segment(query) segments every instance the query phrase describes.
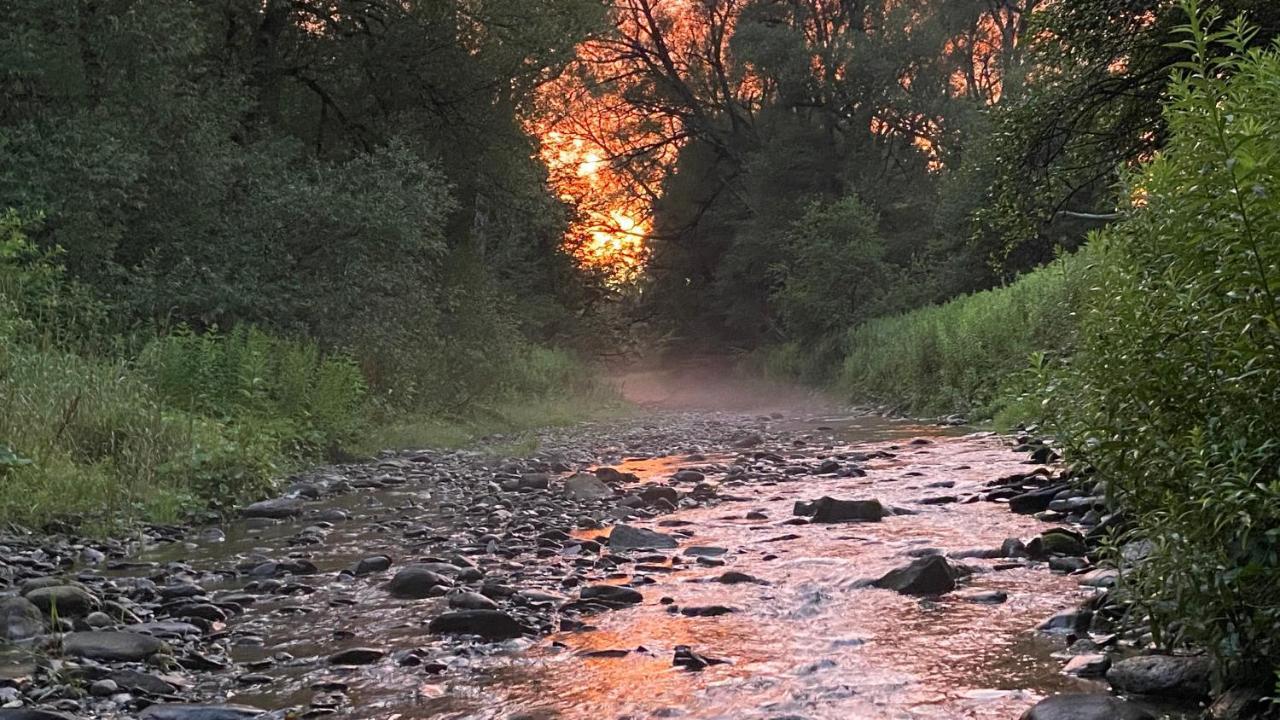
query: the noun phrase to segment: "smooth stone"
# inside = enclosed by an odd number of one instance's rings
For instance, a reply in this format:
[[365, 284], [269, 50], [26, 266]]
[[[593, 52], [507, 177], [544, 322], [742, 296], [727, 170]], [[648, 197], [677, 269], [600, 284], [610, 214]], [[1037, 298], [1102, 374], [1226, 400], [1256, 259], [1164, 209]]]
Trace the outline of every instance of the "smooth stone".
[[70, 633], [63, 638], [63, 651], [66, 655], [107, 662], [115, 661], [124, 662], [141, 661], [163, 650], [165, 646], [163, 642], [150, 636], [127, 632], [88, 631]]
[[1073, 609], [1060, 612], [1041, 623], [1036, 629], [1043, 633], [1055, 635], [1082, 634], [1086, 632], [1092, 620], [1093, 613], [1088, 610]]
[[362, 576], [384, 571], [390, 568], [392, 564], [392, 559], [386, 555], [377, 555], [364, 558], [356, 562], [350, 569], [352, 575], [358, 576]]
[[1204, 657], [1185, 657], [1162, 655], [1147, 655], [1127, 658], [1114, 663], [1106, 674], [1106, 678], [1113, 687], [1121, 692], [1153, 696], [1198, 699], [1206, 697], [1210, 689], [1211, 661]]
[[344, 650], [329, 656], [328, 661], [330, 665], [351, 666], [368, 665], [377, 663], [385, 656], [386, 652], [373, 648], [362, 647]]
[[958, 568], [942, 556], [934, 555], [916, 560], [906, 566], [894, 569], [873, 583], [876, 587], [892, 590], [903, 594], [918, 595], [937, 595], [952, 591], [956, 586], [956, 580], [962, 574]]
[[612, 585], [595, 585], [583, 589], [578, 596], [583, 600], [602, 600], [610, 602], [630, 604], [636, 604], [643, 601], [643, 595], [634, 589]]
[[673, 536], [646, 529], [623, 524], [615, 526], [609, 536], [608, 544], [611, 549], [629, 549], [644, 548], [667, 549], [678, 547], [678, 540]]
[[1038, 703], [1021, 716], [1021, 720], [1154, 720], [1153, 716], [1145, 710], [1133, 704], [1108, 695], [1080, 693], [1053, 696]]
[[388, 591], [395, 597], [405, 599], [420, 599], [435, 596], [441, 594], [440, 590], [451, 586], [451, 582], [442, 575], [419, 565], [410, 565], [400, 570], [387, 584]]
[[146, 708], [139, 716], [140, 720], [243, 720], [260, 717], [266, 714], [264, 710], [250, 706], [233, 704], [157, 704]]
[[954, 593], [951, 597], [966, 602], [981, 604], [1002, 604], [1008, 600], [1008, 592], [1001, 590], [972, 590]]
[[243, 508], [240, 514], [247, 518], [274, 519], [285, 519], [295, 517], [301, 513], [305, 503], [297, 498], [274, 498], [253, 503]]
[[1068, 556], [1084, 556], [1087, 552], [1083, 536], [1070, 530], [1057, 528], [1045, 532], [1040, 535], [1042, 551], [1047, 554], [1054, 554]]
[[100, 602], [95, 596], [84, 589], [73, 585], [57, 585], [37, 588], [26, 593], [24, 597], [47, 615], [55, 613], [60, 617], [83, 617], [100, 608]]
[[578, 473], [564, 480], [563, 493], [570, 498], [584, 500], [605, 499], [614, 497], [614, 491], [594, 474], [586, 473]]
[[19, 641], [29, 639], [43, 633], [45, 628], [45, 620], [40, 608], [25, 598], [19, 597], [0, 598], [0, 641]]
[[1062, 670], [1065, 674], [1083, 677], [1103, 677], [1110, 666], [1110, 659], [1104, 654], [1085, 654], [1073, 657]]
[[0, 708], [0, 720], [77, 720], [72, 716], [60, 712], [35, 708]]
[[479, 593], [468, 591], [454, 593], [448, 594], [448, 603], [449, 607], [457, 609], [488, 610], [494, 610], [498, 609], [497, 603], [491, 599]]
[[531, 631], [507, 613], [496, 610], [460, 610], [445, 613], [433, 619], [428, 626], [428, 631], [435, 634], [458, 634], [477, 635], [488, 640], [501, 640], [519, 637]]
[[883, 505], [877, 500], [840, 500], [829, 497], [823, 497], [813, 502], [813, 521], [819, 523], [825, 523], [855, 521], [865, 521], [878, 522], [887, 514]]

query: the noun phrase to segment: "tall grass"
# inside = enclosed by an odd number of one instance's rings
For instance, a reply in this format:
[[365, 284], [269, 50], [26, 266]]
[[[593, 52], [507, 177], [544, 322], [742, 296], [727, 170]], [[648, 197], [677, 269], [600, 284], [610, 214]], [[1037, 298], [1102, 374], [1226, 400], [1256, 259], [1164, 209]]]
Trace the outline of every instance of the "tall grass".
[[964, 413], [990, 417], [1010, 395], [1012, 387], [1035, 353], [1068, 354], [1074, 344], [1077, 321], [1075, 311], [1091, 276], [1091, 253], [1087, 249], [1025, 275], [1007, 286], [964, 296], [943, 304], [869, 321], [851, 330], [845, 341], [846, 352], [836, 380], [838, 390], [852, 399], [890, 404], [914, 413]]

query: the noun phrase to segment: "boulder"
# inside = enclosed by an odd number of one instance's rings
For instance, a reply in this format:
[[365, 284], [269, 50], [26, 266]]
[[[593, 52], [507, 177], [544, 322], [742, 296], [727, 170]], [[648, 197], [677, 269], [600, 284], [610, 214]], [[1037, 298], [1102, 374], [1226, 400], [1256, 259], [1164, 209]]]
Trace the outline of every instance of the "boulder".
[[355, 576], [362, 576], [384, 571], [390, 568], [393, 560], [387, 555], [376, 555], [364, 558], [354, 563], [350, 570], [351, 574]]
[[1045, 532], [1039, 536], [1041, 552], [1048, 555], [1060, 555], [1076, 557], [1085, 555], [1087, 551], [1083, 536], [1073, 531], [1062, 528], [1056, 528]]
[[448, 604], [450, 608], [460, 609], [481, 610], [496, 610], [498, 607], [497, 603], [491, 599], [479, 593], [468, 591], [452, 593], [448, 596]]
[[134, 662], [143, 660], [158, 653], [165, 648], [164, 643], [155, 637], [128, 632], [90, 631], [70, 633], [63, 638], [63, 651], [65, 655], [106, 662]]
[[437, 634], [455, 634], [476, 635], [489, 640], [501, 640], [519, 637], [531, 631], [507, 613], [497, 610], [477, 609], [479, 610], [463, 610], [447, 612], [433, 619], [428, 626], [428, 631]]
[[405, 599], [419, 599], [441, 595], [444, 589], [453, 585], [449, 579], [421, 565], [411, 565], [402, 569], [388, 582], [387, 589], [395, 597]]
[[242, 509], [241, 514], [248, 518], [285, 519], [294, 517], [302, 513], [304, 503], [301, 499], [285, 497], [265, 500], [250, 504]]
[[883, 505], [877, 500], [840, 500], [829, 497], [823, 497], [813, 502], [813, 521], [823, 523], [857, 521], [867, 521], [878, 522], [887, 514]]
[[613, 585], [595, 585], [583, 589], [578, 596], [583, 600], [600, 600], [611, 603], [628, 604], [636, 604], [643, 601], [643, 595], [634, 589]]
[[955, 589], [957, 580], [962, 574], [959, 568], [940, 555], [931, 555], [914, 561], [908, 565], [894, 569], [873, 583], [876, 587], [893, 590], [900, 593], [914, 595], [935, 595], [945, 593]]
[[1127, 658], [1114, 663], [1106, 674], [1107, 681], [1118, 691], [1135, 694], [1196, 699], [1207, 697], [1210, 687], [1211, 662], [1206, 657], [1186, 657], [1162, 655], [1148, 655]]
[[232, 704], [158, 704], [147, 707], [138, 717], [142, 720], [244, 720], [265, 716], [265, 711], [251, 706]]
[[608, 544], [611, 549], [628, 549], [643, 548], [666, 549], [675, 548], [679, 545], [675, 537], [654, 531], [623, 524], [619, 524], [614, 527], [609, 536]]
[[100, 602], [95, 596], [83, 588], [75, 585], [55, 585], [32, 589], [23, 596], [47, 615], [56, 614], [60, 617], [68, 617], [75, 618], [84, 617], [100, 608]]
[[586, 500], [605, 499], [614, 497], [615, 492], [595, 475], [588, 473], [578, 473], [564, 480], [563, 494], [573, 499]]
[[39, 608], [27, 599], [20, 597], [10, 597], [0, 599], [0, 641], [19, 641], [31, 638], [43, 633], [45, 628], [44, 618]]
[[1108, 695], [1081, 693], [1058, 695], [1041, 701], [1022, 715], [1021, 720], [1154, 720], [1153, 716], [1145, 710], [1131, 703]]
[[1065, 489], [1065, 485], [1056, 485], [1051, 487], [1035, 490], [1014, 496], [1009, 499], [1009, 507], [1012, 512], [1022, 514], [1033, 514], [1047, 510], [1050, 504], [1058, 493]]

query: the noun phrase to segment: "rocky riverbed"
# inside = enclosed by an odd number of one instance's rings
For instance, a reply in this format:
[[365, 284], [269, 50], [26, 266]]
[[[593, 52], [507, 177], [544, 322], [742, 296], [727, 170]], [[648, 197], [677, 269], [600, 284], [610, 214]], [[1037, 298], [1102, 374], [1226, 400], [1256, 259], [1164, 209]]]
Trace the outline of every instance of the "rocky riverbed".
[[544, 432], [530, 457], [498, 457], [486, 450], [390, 453], [371, 463], [323, 468], [291, 480], [280, 497], [244, 508], [239, 518], [212, 527], [149, 527], [135, 536], [104, 542], [16, 533], [0, 536], [0, 720], [76, 717], [217, 720], [236, 718], [1017, 718], [1045, 720], [1156, 717], [1169, 708], [1108, 698], [1108, 682], [1135, 693], [1194, 702], [1205, 695], [1206, 665], [1200, 658], [1136, 657], [1144, 638], [1125, 634], [1107, 594], [1116, 573], [1091, 565], [1089, 529], [1108, 523], [1095, 487], [1065, 479], [1050, 450], [1029, 438], [1015, 439], [865, 416], [803, 417], [668, 412], [651, 417]]

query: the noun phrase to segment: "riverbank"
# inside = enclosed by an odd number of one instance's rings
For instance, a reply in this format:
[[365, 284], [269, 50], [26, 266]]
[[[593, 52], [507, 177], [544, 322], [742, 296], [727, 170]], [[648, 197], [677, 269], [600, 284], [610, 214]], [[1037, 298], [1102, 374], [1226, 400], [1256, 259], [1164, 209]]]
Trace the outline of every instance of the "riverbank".
[[[875, 418], [666, 413], [540, 432], [537, 450], [501, 458], [477, 449], [386, 454], [375, 463], [329, 467], [297, 478], [280, 499], [245, 507], [240, 520], [201, 528], [152, 527], [138, 537], [108, 543], [33, 536], [5, 538], [3, 582], [44, 612], [7, 599], [6, 612], [40, 636], [8, 654], [9, 700], [88, 717], [229, 718], [281, 716], [288, 710], [341, 717], [509, 717], [514, 714], [596, 717], [639, 712], [709, 716], [717, 708], [746, 716], [843, 717], [928, 710], [952, 717], [1009, 718], [1051, 692], [1104, 690], [1099, 682], [1062, 674], [1068, 637], [1034, 633], [1038, 623], [1104, 591], [1086, 583], [1085, 547], [1045, 544], [1055, 524], [1007, 511], [1008, 496], [1046, 490], [1061, 471], [1035, 462], [996, 435], [959, 437], [955, 431]], [[849, 504], [808, 504], [824, 496], [875, 501], [874, 519]], [[182, 702], [215, 703], [218, 709], [184, 707]], [[69, 634], [45, 634], [49, 620]]]

